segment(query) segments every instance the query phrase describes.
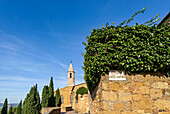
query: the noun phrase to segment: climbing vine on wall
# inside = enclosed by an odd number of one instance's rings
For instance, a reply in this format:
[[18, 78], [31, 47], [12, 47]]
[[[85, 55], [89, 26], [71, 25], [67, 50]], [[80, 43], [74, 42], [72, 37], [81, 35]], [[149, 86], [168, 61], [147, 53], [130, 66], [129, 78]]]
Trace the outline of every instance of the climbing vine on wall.
[[99, 82], [101, 75], [105, 75], [110, 70], [125, 70], [127, 74], [133, 73], [152, 72], [164, 72], [168, 77], [170, 72], [170, 35], [170, 27], [166, 26], [162, 26], [158, 27], [153, 24], [160, 18], [156, 19], [158, 15], [155, 16], [155, 17], [143, 24], [139, 25], [138, 24], [131, 26], [128, 25], [133, 18], [138, 14], [144, 12], [146, 8], [142, 9], [144, 10], [139, 11], [133, 15], [130, 19], [124, 21], [117, 26], [112, 25], [108, 26], [108, 22], [105, 27], [103, 26], [98, 29], [91, 29], [91, 35], [86, 37], [87, 43], [83, 42], [86, 51], [84, 55], [84, 68], [85, 74], [84, 78], [87, 84], [89, 90], [92, 92]]

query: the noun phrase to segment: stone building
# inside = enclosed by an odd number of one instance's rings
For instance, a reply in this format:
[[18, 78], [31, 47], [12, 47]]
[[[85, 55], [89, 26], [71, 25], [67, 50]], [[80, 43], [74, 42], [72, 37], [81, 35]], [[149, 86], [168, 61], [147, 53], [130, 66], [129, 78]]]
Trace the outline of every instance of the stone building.
[[67, 72], [67, 86], [63, 88], [59, 89], [61, 97], [61, 111], [64, 112], [67, 110], [65, 109], [69, 107], [75, 110], [82, 111], [78, 108], [80, 107], [81, 109], [81, 106], [85, 106], [81, 104], [86, 104], [86, 106], [85, 111], [84, 109], [82, 113], [84, 113], [88, 112], [88, 100], [87, 95], [79, 95], [78, 100], [76, 100], [76, 92], [80, 87], [84, 87], [87, 88], [87, 87], [86, 83], [82, 83], [77, 85], [75, 85], [75, 72], [73, 68], [72, 62], [71, 62]]

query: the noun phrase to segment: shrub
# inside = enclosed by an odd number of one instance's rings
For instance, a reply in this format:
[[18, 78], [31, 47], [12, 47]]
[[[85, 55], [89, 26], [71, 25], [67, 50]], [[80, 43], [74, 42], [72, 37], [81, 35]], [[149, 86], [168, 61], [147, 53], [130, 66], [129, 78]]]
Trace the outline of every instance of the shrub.
[[[129, 19], [124, 21], [124, 22], [117, 26], [111, 25], [109, 27], [107, 22], [106, 26], [98, 29], [92, 29], [91, 35], [86, 37], [87, 43], [83, 42], [86, 51], [84, 55], [84, 68], [85, 74], [84, 78], [87, 84], [89, 90], [91, 93], [98, 84], [100, 80], [101, 75], [104, 75], [110, 71], [108, 70], [125, 70], [128, 74], [134, 73], [153, 72], [151, 73], [162, 72], [169, 76], [170, 70], [170, 46], [169, 48], [170, 42], [170, 27], [166, 26], [162, 26], [158, 27], [155, 25], [151, 26], [159, 19], [155, 20], [158, 15], [157, 15], [149, 21], [144, 24], [138, 25], [137, 23], [133, 26], [128, 25], [131, 20], [133, 20], [134, 16], [145, 11], [145, 7], [143, 10], [136, 13]], [[128, 22], [124, 27], [125, 22]]]
[[84, 87], [80, 87], [76, 92], [76, 98], [78, 101], [78, 94], [82, 95], [87, 94], [88, 94], [88, 89]]

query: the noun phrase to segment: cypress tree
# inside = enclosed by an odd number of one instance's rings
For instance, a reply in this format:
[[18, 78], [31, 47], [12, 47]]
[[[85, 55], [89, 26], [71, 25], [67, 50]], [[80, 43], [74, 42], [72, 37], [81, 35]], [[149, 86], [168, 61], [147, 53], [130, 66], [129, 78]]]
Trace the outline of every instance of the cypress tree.
[[35, 107], [36, 107], [36, 112], [37, 110], [36, 114], [39, 114], [41, 109], [41, 106], [39, 93], [38, 90], [36, 94], [37, 103]]
[[14, 114], [12, 110], [13, 110], [12, 104], [9, 109], [9, 113], [7, 114]]
[[37, 90], [37, 83], [36, 86], [33, 86], [30, 91], [27, 95], [27, 96], [24, 101], [23, 105], [23, 109], [22, 113], [25, 114], [39, 114], [41, 109], [40, 99], [39, 94]]
[[7, 114], [8, 106], [8, 104], [7, 97], [4, 102], [3, 107], [1, 113], [2, 114]]
[[22, 108], [22, 99], [18, 105], [17, 111], [16, 114], [21, 114]]
[[55, 99], [54, 94], [53, 81], [53, 77], [51, 77], [49, 88], [49, 96], [48, 103], [48, 107], [55, 107]]
[[61, 98], [59, 88], [56, 90], [56, 96], [55, 94], [56, 102], [56, 106], [59, 107], [61, 106]]
[[41, 101], [42, 107], [48, 107], [48, 103], [49, 93], [49, 89], [47, 85], [45, 85], [43, 89], [42, 96], [42, 103]]

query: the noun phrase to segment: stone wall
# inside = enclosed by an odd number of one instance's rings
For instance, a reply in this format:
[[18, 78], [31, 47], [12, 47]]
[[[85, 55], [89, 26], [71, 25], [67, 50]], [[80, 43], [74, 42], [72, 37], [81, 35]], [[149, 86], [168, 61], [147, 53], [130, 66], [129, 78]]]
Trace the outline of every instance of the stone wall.
[[82, 95], [78, 94], [78, 100], [75, 104], [75, 110], [80, 113], [88, 113], [89, 111], [89, 104], [88, 101], [89, 103], [88, 94], [86, 94]]
[[60, 107], [49, 107], [45, 108], [42, 108], [40, 112], [42, 114], [60, 114], [61, 112], [60, 111]]
[[154, 75], [150, 75], [144, 74], [146, 75], [126, 75], [126, 78], [127, 77], [125, 81], [113, 81], [109, 80], [109, 76], [108, 75], [104, 76], [101, 76], [101, 79], [99, 84], [97, 88], [91, 93], [93, 94], [89, 94], [89, 98], [90, 112], [93, 114], [145, 114], [143, 113], [152, 114], [170, 114], [170, 77], [168, 78], [164, 76], [159, 78], [160, 74]]
[[77, 90], [81, 87], [83, 87], [87, 88], [87, 87], [86, 83], [82, 83], [82, 84], [75, 85], [71, 95], [73, 96], [71, 96], [72, 98], [72, 109], [75, 109], [76, 107], [76, 102], [77, 102], [76, 98], [76, 94]]

